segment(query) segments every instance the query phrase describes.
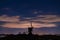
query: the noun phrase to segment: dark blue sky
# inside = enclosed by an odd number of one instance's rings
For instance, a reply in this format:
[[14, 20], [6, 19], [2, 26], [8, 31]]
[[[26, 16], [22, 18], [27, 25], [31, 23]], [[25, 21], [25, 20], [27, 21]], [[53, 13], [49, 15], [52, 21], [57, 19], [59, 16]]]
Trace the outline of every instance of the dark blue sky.
[[[34, 11], [38, 11], [36, 12], [41, 11], [43, 12], [39, 14], [55, 14], [60, 15], [60, 1], [58, 0], [4, 0], [6, 1], [0, 0], [0, 16], [2, 14], [15, 15], [23, 15], [27, 16], [28, 15], [34, 15], [32, 14], [33, 12]], [[3, 9], [6, 8], [11, 8], [7, 10], [8, 9]]]

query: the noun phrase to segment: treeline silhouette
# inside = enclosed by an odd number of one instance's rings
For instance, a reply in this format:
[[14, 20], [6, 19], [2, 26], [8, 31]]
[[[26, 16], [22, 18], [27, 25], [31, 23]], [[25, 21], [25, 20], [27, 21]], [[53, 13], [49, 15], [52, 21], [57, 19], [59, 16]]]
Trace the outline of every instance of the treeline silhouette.
[[[15, 34], [0, 34], [0, 36], [1, 36], [3, 37], [1, 37], [0, 38], [0, 40], [60, 40], [60, 35], [39, 35], [35, 34], [37, 35], [31, 34], [19, 34], [13, 35]], [[4, 35], [4, 38], [3, 36], [2, 35]]]
[[16, 35], [12, 34], [0, 34], [0, 40], [60, 40], [60, 35], [42, 35], [32, 34], [33, 26], [32, 28], [32, 24], [31, 27], [28, 28], [28, 34], [25, 33], [25, 31], [22, 35], [20, 32], [17, 34]]

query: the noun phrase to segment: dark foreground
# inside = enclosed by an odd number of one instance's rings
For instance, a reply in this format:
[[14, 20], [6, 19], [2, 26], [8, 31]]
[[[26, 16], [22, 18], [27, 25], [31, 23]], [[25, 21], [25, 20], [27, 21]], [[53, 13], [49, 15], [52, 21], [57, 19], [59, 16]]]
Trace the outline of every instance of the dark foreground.
[[58, 35], [59, 36], [55, 35], [39, 35], [41, 36], [37, 35], [33, 35], [21, 34], [15, 35], [11, 34], [9, 35], [5, 35], [5, 37], [0, 37], [0, 40], [60, 40], [60, 36]]

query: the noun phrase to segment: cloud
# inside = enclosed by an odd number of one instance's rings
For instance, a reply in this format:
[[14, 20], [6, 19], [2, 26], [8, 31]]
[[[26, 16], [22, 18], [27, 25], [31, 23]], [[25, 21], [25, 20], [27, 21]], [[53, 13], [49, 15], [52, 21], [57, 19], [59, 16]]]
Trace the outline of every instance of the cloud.
[[31, 27], [30, 24], [31, 21], [32, 21], [33, 28], [34, 27], [35, 28], [48, 27], [55, 27], [58, 26], [54, 23], [52, 22], [59, 22], [60, 20], [59, 16], [55, 15], [40, 15], [39, 17], [39, 15], [35, 17], [33, 17], [32, 20], [30, 20], [32, 19], [28, 17], [23, 18], [24, 20], [21, 19], [20, 16], [11, 16], [4, 15], [0, 16], [0, 21], [8, 22], [3, 24], [4, 25], [0, 25], [0, 26], [10, 28], [26, 28]]
[[[3, 25], [1, 25], [1, 26], [9, 28], [26, 28], [31, 27], [31, 26], [30, 22], [26, 21], [21, 21], [21, 23], [6, 23]], [[32, 25], [34, 28], [38, 28], [45, 27], [56, 27], [56, 25], [54, 24], [47, 24], [35, 23], [33, 21]]]
[[6, 15], [2, 15], [1, 17], [0, 15], [0, 21], [9, 22], [19, 22], [19, 16], [10, 16], [10, 17]]
[[60, 22], [60, 17], [59, 19], [60, 16], [56, 15], [39, 15], [32, 21], [39, 21], [47, 23], [52, 22]]
[[60, 34], [59, 28], [60, 28], [60, 27], [41, 27], [42, 28], [37, 28], [33, 29], [33, 33], [37, 34], [42, 35], [46, 34], [47, 35], [51, 34], [52, 35]]
[[11, 28], [1, 27], [0, 25], [0, 34], [16, 34], [20, 32], [23, 33], [23, 32], [27, 32], [27, 29], [23, 28]]
[[2, 8], [2, 10], [10, 10], [10, 8]]

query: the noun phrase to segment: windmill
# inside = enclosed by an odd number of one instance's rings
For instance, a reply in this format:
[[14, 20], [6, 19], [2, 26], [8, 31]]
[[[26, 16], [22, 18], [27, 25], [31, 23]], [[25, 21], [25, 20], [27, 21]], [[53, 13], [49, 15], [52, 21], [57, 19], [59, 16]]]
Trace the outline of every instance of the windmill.
[[[30, 25], [32, 26], [28, 27], [28, 34], [32, 34], [33, 29], [32, 20], [32, 16], [30, 20]], [[34, 14], [37, 14], [39, 12], [35, 11], [34, 10]]]
[[28, 27], [28, 34], [31, 35], [32, 33], [33, 28], [32, 23], [32, 21], [30, 21], [30, 25], [32, 26]]

